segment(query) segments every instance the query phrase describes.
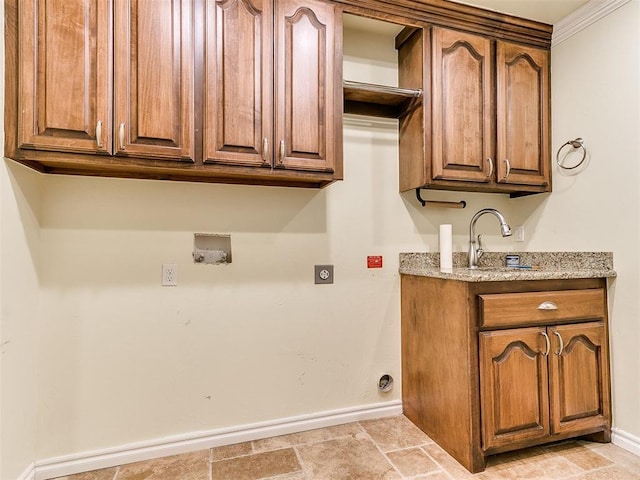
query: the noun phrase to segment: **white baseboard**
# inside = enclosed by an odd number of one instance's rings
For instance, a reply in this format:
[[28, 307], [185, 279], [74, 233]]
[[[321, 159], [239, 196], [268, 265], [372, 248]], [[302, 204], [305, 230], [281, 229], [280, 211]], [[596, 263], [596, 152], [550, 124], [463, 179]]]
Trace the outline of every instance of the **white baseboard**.
[[612, 443], [639, 456], [640, 456], [640, 438], [623, 431], [617, 428], [612, 428]]
[[400, 400], [287, 418], [235, 427], [202, 432], [197, 432], [157, 439], [100, 450], [37, 461], [30, 477], [22, 477], [17, 480], [45, 480], [93, 470], [205, 449], [320, 428], [369, 419], [398, 415], [402, 413], [402, 404]]
[[18, 480], [34, 480], [35, 478], [35, 464], [30, 464], [25, 470], [17, 479]]

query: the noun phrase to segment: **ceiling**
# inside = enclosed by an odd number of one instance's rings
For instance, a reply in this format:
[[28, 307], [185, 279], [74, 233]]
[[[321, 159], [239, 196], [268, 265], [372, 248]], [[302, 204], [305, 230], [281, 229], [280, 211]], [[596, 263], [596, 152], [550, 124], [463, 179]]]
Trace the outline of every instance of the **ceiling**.
[[509, 14], [516, 16], [534, 20], [549, 24], [554, 24], [589, 1], [590, 0], [453, 0], [458, 3], [462, 3], [476, 6]]

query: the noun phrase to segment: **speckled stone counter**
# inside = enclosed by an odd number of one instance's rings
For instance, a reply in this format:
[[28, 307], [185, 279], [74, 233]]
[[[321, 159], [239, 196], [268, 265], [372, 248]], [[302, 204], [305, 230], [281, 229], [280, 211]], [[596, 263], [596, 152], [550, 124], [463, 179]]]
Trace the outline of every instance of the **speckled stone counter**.
[[[439, 253], [400, 253], [400, 273], [406, 275], [426, 276], [430, 277], [475, 282], [529, 280], [576, 279], [583, 278], [608, 278], [615, 277], [617, 273], [613, 269], [613, 252], [487, 252], [481, 257], [478, 270], [467, 269], [468, 253], [457, 252], [453, 254], [453, 271], [449, 273], [441, 272], [439, 268]], [[520, 265], [527, 266], [532, 268], [505, 268], [505, 256], [513, 254], [520, 255]]]

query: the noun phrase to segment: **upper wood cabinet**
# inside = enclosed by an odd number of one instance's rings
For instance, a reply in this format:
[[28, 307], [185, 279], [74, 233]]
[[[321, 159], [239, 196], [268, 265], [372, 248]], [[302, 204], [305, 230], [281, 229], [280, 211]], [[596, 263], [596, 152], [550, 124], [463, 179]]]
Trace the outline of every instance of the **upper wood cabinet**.
[[[37, 149], [67, 152], [112, 153], [112, 54], [111, 5], [109, 0], [99, 0], [91, 2], [83, 0], [20, 1], [20, 14], [17, 34], [20, 47], [17, 51], [17, 64], [20, 74], [17, 78], [17, 107], [16, 117], [7, 119], [9, 127], [14, 126], [17, 119], [17, 147], [24, 149]], [[8, 99], [12, 83], [7, 90]], [[7, 101], [8, 108], [12, 105], [12, 101]], [[6, 154], [11, 155], [10, 149]]]
[[158, 158], [179, 161], [184, 160], [194, 162], [194, 131], [193, 127], [194, 109], [194, 68], [192, 14], [192, 0], [116, 0], [114, 4], [114, 121], [116, 142], [115, 149], [117, 155]]
[[530, 185], [550, 188], [550, 92], [549, 51], [505, 42], [497, 42], [496, 68], [497, 74], [497, 129], [497, 170], [497, 180], [502, 184]]
[[337, 168], [341, 137], [341, 71], [336, 44], [341, 35], [341, 24], [334, 6], [326, 2], [307, 0], [209, 0], [207, 4], [206, 43], [206, 108], [204, 138], [205, 162], [209, 163], [266, 167], [270, 168], [325, 172], [341, 174]]
[[342, 177], [341, 11], [327, 0], [72, 0], [6, 0], [7, 30], [6, 155], [45, 172], [259, 184], [322, 187]]
[[[494, 39], [485, 36], [432, 26], [430, 35], [424, 35], [424, 53], [423, 80], [426, 90], [431, 92], [431, 98], [425, 98], [423, 111], [414, 112], [401, 120], [400, 191], [421, 187], [429, 188], [507, 193], [518, 195], [550, 191], [550, 131], [549, 50]], [[403, 69], [420, 72], [420, 65], [400, 63], [401, 77], [410, 76]]]

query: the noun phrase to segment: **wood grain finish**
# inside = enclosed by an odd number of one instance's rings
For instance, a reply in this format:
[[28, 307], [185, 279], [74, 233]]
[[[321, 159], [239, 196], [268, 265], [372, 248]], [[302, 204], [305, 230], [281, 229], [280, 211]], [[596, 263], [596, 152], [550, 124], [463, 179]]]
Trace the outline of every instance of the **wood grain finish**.
[[505, 42], [498, 42], [497, 47], [497, 166], [498, 182], [502, 183], [546, 186], [550, 184], [550, 131], [550, 100], [549, 51]]
[[31, 0], [21, 2], [18, 21], [19, 43], [19, 96], [18, 117], [10, 119], [9, 126], [18, 120], [19, 148], [75, 152], [110, 153], [112, 140], [111, 90], [112, 86], [111, 49], [110, 1], [62, 0]]
[[491, 42], [488, 38], [440, 28], [434, 28], [432, 38], [432, 87], [431, 91], [433, 104], [432, 165], [433, 179], [442, 179], [481, 182], [490, 182], [493, 178], [493, 114], [492, 110], [493, 82], [491, 55]]
[[547, 360], [543, 333], [545, 328], [519, 328], [521, 329], [484, 332], [480, 333], [480, 371], [482, 426], [483, 449], [508, 446], [513, 443], [533, 439], [539, 439], [549, 435], [549, 412]]
[[[469, 470], [475, 473], [483, 470], [488, 455], [588, 434], [592, 440], [610, 441], [611, 414], [608, 355], [606, 281], [601, 279], [554, 280], [475, 283], [401, 274], [401, 310], [403, 405], [405, 415]], [[546, 299], [548, 294], [560, 302], [566, 315], [542, 322], [533, 314], [529, 323], [524, 319], [532, 312], [527, 304], [534, 299]], [[494, 326], [482, 325], [483, 308], [488, 316], [499, 320]], [[521, 314], [516, 307], [518, 297], [526, 304]], [[584, 309], [579, 304], [585, 300], [589, 321], [583, 320]], [[501, 304], [507, 313], [499, 314]], [[515, 320], [513, 324], [508, 323], [509, 316]], [[561, 353], [559, 336], [564, 346]]]
[[605, 294], [602, 289], [556, 291], [542, 292], [484, 295], [480, 295], [481, 315], [481, 327], [490, 328], [509, 326], [547, 324], [560, 321], [572, 321], [588, 319], [598, 319], [602, 314], [602, 310]]
[[549, 335], [552, 341], [552, 353], [549, 358], [551, 394], [552, 428], [554, 432], [568, 433], [594, 429], [607, 429], [611, 422], [610, 389], [608, 342], [608, 333], [604, 321], [580, 324], [549, 327]]
[[280, 168], [334, 172], [336, 163], [336, 153], [335, 146], [342, 123], [342, 81], [341, 68], [335, 63], [342, 58], [334, 49], [336, 36], [341, 35], [342, 24], [334, 6], [328, 3], [312, 0], [281, 0], [276, 2], [275, 15], [275, 139], [274, 150], [275, 166]]
[[193, 122], [194, 112], [193, 83], [194, 68], [192, 28], [192, 2], [188, 0], [116, 0], [114, 12], [115, 38], [114, 73], [115, 82], [114, 89], [116, 153], [120, 155], [162, 158], [181, 161], [194, 161]]
[[271, 0], [206, 0], [206, 66], [205, 89], [206, 111], [204, 118], [204, 141], [205, 163], [257, 166], [272, 166], [273, 136], [273, 7]]

